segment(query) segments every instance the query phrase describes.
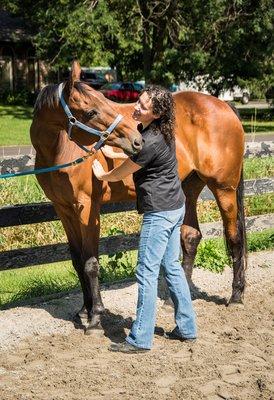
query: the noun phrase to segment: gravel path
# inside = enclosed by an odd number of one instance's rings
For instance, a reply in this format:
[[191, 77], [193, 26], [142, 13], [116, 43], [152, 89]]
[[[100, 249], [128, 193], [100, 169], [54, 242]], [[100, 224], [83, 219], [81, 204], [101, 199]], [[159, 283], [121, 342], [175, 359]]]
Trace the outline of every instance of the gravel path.
[[199, 295], [194, 301], [199, 331], [199, 339], [195, 344], [189, 345], [179, 342], [167, 342], [161, 334], [163, 329], [171, 329], [173, 325], [173, 312], [171, 306], [164, 306], [159, 299], [157, 324], [159, 328], [155, 336], [154, 347], [152, 351], [143, 355], [127, 355], [110, 353], [107, 348], [111, 340], [118, 341], [125, 337], [134, 316], [137, 292], [135, 283], [119, 284], [102, 290], [105, 305], [109, 310], [104, 322], [105, 334], [84, 335], [83, 330], [75, 328], [71, 319], [75, 312], [79, 310], [82, 302], [80, 293], [32, 306], [19, 307], [0, 312], [0, 400], [97, 400], [135, 399], [204, 400], [249, 400], [273, 399], [272, 395], [271, 342], [273, 335], [271, 329], [271, 315], [273, 308], [271, 302], [271, 294], [273, 290], [273, 270], [274, 252], [267, 251], [251, 255], [249, 260], [248, 279], [244, 307], [239, 306], [225, 307], [225, 301], [230, 297], [232, 276], [230, 268], [220, 275], [196, 269], [194, 275], [194, 281], [199, 290]]

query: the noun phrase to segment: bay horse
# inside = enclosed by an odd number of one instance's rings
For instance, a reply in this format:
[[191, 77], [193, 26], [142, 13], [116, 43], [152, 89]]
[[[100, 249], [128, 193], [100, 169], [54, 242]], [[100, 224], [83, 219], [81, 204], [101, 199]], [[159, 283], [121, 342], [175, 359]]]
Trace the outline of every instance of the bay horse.
[[[181, 230], [181, 238], [183, 253], [183, 265], [189, 282], [197, 249], [202, 236], [199, 228], [196, 207], [198, 197], [205, 184], [213, 192], [220, 210], [223, 221], [225, 238], [233, 263], [233, 288], [230, 303], [242, 303], [245, 284], [246, 250], [245, 228], [243, 209], [243, 178], [242, 173], [244, 146], [244, 132], [239, 118], [227, 104], [220, 100], [211, 96], [193, 92], [180, 92], [174, 94], [176, 110], [176, 151], [179, 175], [186, 198], [186, 212]], [[132, 176], [115, 183], [98, 181], [93, 174], [91, 166], [94, 158], [98, 159], [106, 170], [111, 169], [122, 161], [108, 159], [99, 151], [82, 164], [58, 171], [37, 175], [38, 181], [47, 196], [52, 202], [65, 230], [68, 240], [73, 265], [78, 275], [83, 293], [83, 306], [77, 315], [81, 317], [87, 317], [89, 322], [86, 333], [100, 327], [100, 321], [104, 308], [100, 293], [99, 280], [98, 250], [100, 227], [100, 205], [107, 202], [130, 201], [136, 199]], [[97, 140], [95, 136], [90, 135], [74, 126], [72, 132], [72, 141], [67, 137], [68, 121], [58, 99], [58, 85], [51, 85], [44, 88], [37, 99], [34, 110], [34, 116], [30, 131], [32, 143], [36, 151], [36, 168], [45, 167], [69, 161], [74, 158], [83, 156], [84, 152], [77, 144], [91, 147]], [[106, 99], [102, 94], [80, 81], [81, 66], [74, 60], [69, 80], [64, 87], [64, 95], [72, 114], [81, 122], [96, 129], [105, 130], [120, 112], [123, 119], [108, 138], [106, 144], [120, 148], [129, 155], [141, 149], [141, 138], [136, 126], [136, 122], [131, 118], [134, 104], [118, 104]]]

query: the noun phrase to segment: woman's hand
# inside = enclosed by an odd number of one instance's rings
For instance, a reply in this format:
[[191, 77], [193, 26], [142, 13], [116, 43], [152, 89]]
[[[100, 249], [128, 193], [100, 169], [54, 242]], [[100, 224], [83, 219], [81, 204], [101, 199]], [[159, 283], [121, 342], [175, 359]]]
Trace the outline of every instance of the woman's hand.
[[97, 178], [97, 179], [102, 180], [109, 182], [117, 182], [122, 180], [128, 176], [129, 175], [137, 171], [142, 167], [135, 163], [129, 158], [127, 158], [121, 165], [107, 172], [105, 172], [105, 171], [101, 164], [98, 160], [94, 160], [92, 166], [94, 174]]
[[95, 159], [92, 165], [93, 172], [95, 176], [96, 176], [98, 180], [104, 180], [104, 177], [106, 173], [101, 164], [98, 160]]
[[125, 153], [119, 152], [114, 152], [111, 146], [105, 145], [101, 148], [102, 153], [108, 158], [113, 159], [127, 159], [128, 157]]

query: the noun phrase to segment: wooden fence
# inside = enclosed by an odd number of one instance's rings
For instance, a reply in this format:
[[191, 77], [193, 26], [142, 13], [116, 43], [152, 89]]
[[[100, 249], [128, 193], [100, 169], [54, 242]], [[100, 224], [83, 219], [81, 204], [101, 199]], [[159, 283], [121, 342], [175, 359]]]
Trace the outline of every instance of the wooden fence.
[[[69, 260], [70, 256], [68, 246], [65, 242], [64, 243], [49, 245], [5, 251], [0, 254], [0, 270], [3, 270], [38, 265], [54, 262]], [[35, 203], [33, 204], [27, 204], [12, 206], [8, 206], [0, 208], [0, 228], [52, 221], [59, 220], [51, 203]], [[112, 254], [119, 251], [137, 250], [139, 234], [131, 234], [129, 235], [119, 235], [100, 238], [99, 249], [99, 254]], [[262, 178], [264, 179], [245, 180], [245, 195], [248, 196], [274, 192], [274, 178]], [[101, 214], [114, 213], [135, 210], [135, 203], [113, 203], [102, 205]], [[213, 195], [209, 189], [205, 187], [200, 196], [200, 200], [210, 200], [214, 199]], [[264, 227], [271, 226], [271, 222], [272, 217], [268, 218], [264, 218], [265, 223]], [[220, 225], [216, 231], [220, 234]], [[201, 229], [207, 224], [201, 224]]]

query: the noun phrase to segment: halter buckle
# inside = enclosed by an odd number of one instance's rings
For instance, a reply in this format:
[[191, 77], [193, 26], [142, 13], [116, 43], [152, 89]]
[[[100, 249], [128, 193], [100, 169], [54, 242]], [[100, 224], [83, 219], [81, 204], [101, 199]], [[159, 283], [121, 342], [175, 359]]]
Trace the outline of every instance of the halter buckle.
[[75, 125], [76, 121], [76, 118], [72, 116], [68, 118], [69, 120], [70, 125], [73, 125], [71, 126]]
[[103, 131], [105, 132], [102, 132], [101, 137], [101, 139], [105, 141], [108, 137], [110, 134], [111, 133], [107, 131]]

